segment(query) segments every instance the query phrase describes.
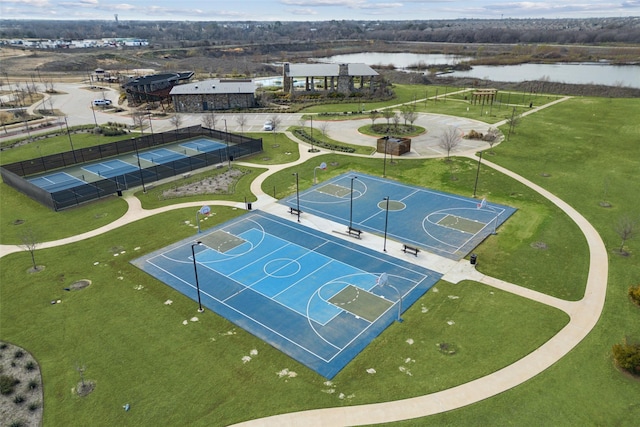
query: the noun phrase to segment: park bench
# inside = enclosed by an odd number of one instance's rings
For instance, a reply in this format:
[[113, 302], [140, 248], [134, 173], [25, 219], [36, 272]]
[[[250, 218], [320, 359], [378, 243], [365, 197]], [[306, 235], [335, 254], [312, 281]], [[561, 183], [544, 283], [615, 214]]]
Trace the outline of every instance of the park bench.
[[411, 253], [417, 256], [419, 251], [421, 251], [416, 247], [411, 246], [404, 244], [403, 243], [403, 247], [402, 251], [406, 253]]
[[358, 229], [351, 227], [349, 227], [347, 233], [350, 235], [355, 237], [359, 239], [361, 238], [362, 231]]

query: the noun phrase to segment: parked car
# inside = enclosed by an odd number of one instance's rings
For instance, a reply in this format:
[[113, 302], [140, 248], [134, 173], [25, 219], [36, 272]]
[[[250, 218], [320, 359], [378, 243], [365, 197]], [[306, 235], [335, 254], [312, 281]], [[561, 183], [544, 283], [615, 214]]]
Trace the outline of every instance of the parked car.
[[263, 128], [264, 131], [273, 131], [275, 127], [273, 121], [269, 120], [264, 123]]
[[108, 99], [96, 99], [93, 101], [93, 105], [96, 106], [108, 106], [112, 104], [112, 101]]

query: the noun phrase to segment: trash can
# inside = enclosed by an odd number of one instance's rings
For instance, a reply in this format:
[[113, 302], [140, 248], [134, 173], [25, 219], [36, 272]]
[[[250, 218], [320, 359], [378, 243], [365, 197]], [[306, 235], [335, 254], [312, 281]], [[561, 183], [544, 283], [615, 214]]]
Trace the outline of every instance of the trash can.
[[477, 255], [475, 254], [471, 254], [470, 257], [470, 264], [475, 265], [477, 262]]
[[117, 195], [120, 197], [122, 197], [122, 190], [117, 190]]
[[252, 203], [248, 202], [250, 203], [247, 203], [247, 209], [248, 211], [252, 210]]

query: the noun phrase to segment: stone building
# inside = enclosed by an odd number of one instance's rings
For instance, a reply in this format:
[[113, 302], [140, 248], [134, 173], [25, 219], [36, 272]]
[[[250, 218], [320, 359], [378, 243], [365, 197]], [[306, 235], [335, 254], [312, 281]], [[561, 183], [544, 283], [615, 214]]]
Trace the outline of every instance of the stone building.
[[173, 103], [176, 112], [193, 113], [214, 110], [221, 110], [250, 108], [256, 106], [255, 93], [256, 87], [254, 83], [251, 79], [213, 79], [198, 82], [180, 85], [173, 87], [170, 93]]
[[191, 79], [195, 73], [190, 72], [170, 73], [149, 75], [140, 77], [133, 77], [129, 79], [122, 85], [127, 97], [128, 103], [135, 106], [145, 102], [162, 102], [168, 99], [171, 89], [182, 82]]
[[[373, 94], [377, 87], [376, 77], [380, 75], [368, 65], [359, 63], [347, 64], [295, 64], [285, 63], [283, 67], [283, 91], [292, 95], [324, 92], [325, 93], [334, 92], [349, 96], [355, 93], [364, 93]], [[299, 84], [302, 80], [303, 84]]]

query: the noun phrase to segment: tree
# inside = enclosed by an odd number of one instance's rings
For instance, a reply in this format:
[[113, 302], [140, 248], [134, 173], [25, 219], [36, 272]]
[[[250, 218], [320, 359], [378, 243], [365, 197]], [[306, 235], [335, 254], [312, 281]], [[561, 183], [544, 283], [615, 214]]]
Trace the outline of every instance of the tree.
[[390, 123], [390, 119], [395, 116], [395, 112], [390, 109], [386, 109], [382, 111], [382, 114], [384, 118], [385, 118], [387, 122], [387, 126], [389, 127]]
[[326, 133], [327, 133], [330, 126], [330, 122], [328, 121], [321, 121], [318, 126], [324, 138], [325, 136], [326, 138]]
[[247, 118], [246, 117], [243, 113], [240, 113], [240, 114], [236, 116], [236, 121], [241, 130], [241, 133], [244, 133], [244, 126], [245, 126], [247, 122]]
[[380, 116], [379, 112], [375, 110], [373, 110], [369, 113], [369, 117], [372, 122], [372, 128], [375, 124], [375, 120], [377, 120]]
[[30, 253], [32, 264], [32, 272], [37, 272], [41, 269], [36, 263], [35, 256], [35, 252], [36, 248], [40, 245], [40, 240], [36, 231], [35, 232], [33, 228], [29, 227], [24, 230], [21, 236], [22, 245], [18, 245]]
[[134, 128], [139, 128], [142, 134], [143, 132], [144, 134], [144, 129], [147, 118], [148, 118], [146, 112], [140, 111], [134, 111], [132, 115], [132, 117]]
[[273, 125], [273, 130], [275, 131], [276, 128], [278, 128], [282, 121], [281, 117], [279, 115], [275, 114], [274, 114], [269, 117], [269, 119]]
[[491, 150], [493, 146], [496, 142], [497, 142], [500, 137], [500, 131], [496, 128], [489, 128], [483, 138], [483, 140], [489, 143]]
[[513, 132], [515, 135], [515, 128], [520, 124], [522, 116], [518, 114], [516, 114], [516, 110], [515, 106], [513, 110], [511, 116], [507, 118], [507, 123], [509, 124], [509, 128], [508, 139]]
[[402, 107], [401, 113], [403, 117], [405, 126], [406, 126], [407, 121], [411, 123], [412, 128], [413, 128], [413, 124], [417, 118], [418, 116], [416, 111], [415, 110], [415, 105], [409, 106], [410, 105], [406, 105]]
[[394, 128], [396, 131], [397, 133], [400, 120], [400, 116], [399, 115], [394, 113], [392, 117], [393, 125], [394, 123]]
[[633, 238], [636, 226], [636, 222], [629, 216], [620, 217], [614, 226], [614, 229], [620, 238], [621, 240], [621, 244], [618, 250], [619, 253], [623, 255], [629, 254], [624, 250], [625, 243], [629, 240]]
[[170, 123], [175, 127], [176, 133], [177, 134], [179, 127], [182, 125], [183, 121], [182, 116], [181, 116], [177, 113], [169, 119]]
[[212, 111], [207, 114], [205, 114], [202, 118], [202, 126], [208, 129], [215, 130], [216, 125], [218, 119], [213, 111]]
[[450, 152], [454, 149], [460, 144], [461, 140], [461, 133], [457, 127], [453, 126], [447, 126], [441, 135], [439, 141], [439, 146], [445, 150], [447, 154], [447, 161], [450, 162]]

